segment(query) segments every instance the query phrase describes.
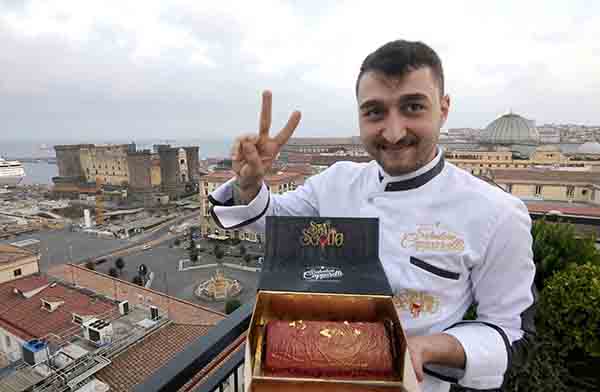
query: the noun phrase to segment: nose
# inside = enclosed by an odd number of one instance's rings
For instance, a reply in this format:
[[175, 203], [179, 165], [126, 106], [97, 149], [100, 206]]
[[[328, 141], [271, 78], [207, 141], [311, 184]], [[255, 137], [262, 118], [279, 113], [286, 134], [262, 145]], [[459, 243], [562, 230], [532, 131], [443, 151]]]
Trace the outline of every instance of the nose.
[[396, 111], [392, 110], [387, 117], [384, 125], [385, 127], [382, 132], [382, 136], [388, 143], [393, 144], [397, 143], [404, 138], [407, 134], [405, 119]]

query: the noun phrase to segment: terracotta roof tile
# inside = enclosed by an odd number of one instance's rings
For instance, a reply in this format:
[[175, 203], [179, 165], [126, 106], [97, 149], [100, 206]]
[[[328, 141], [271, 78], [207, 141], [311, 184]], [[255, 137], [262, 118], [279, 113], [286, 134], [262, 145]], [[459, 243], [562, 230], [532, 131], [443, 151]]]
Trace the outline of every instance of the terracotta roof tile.
[[569, 215], [583, 216], [600, 217], [600, 207], [594, 206], [577, 206], [569, 205], [566, 203], [547, 203], [525, 202], [527, 207], [530, 212], [541, 213], [547, 213], [551, 211], [560, 211], [562, 214]]
[[136, 385], [141, 383], [197, 338], [207, 333], [208, 327], [202, 326], [179, 324], [172, 323], [162, 328], [116, 357], [111, 359], [111, 364], [96, 374], [99, 379], [109, 385], [113, 392], [128, 392], [133, 390]]
[[575, 183], [584, 184], [600, 184], [600, 172], [592, 171], [572, 171], [562, 170], [540, 169], [489, 169], [493, 174], [493, 178], [495, 182], [508, 181], [516, 183], [523, 182], [555, 183], [566, 184], [571, 184]]
[[[59, 335], [73, 329], [77, 326], [72, 322], [72, 312], [84, 315], [110, 315], [118, 308], [111, 302], [87, 295], [75, 289], [67, 287], [59, 283], [50, 286], [30, 298], [25, 298], [13, 290], [17, 287], [26, 291], [43, 286], [51, 282], [47, 277], [34, 275], [17, 280], [0, 284], [0, 326], [25, 340], [44, 337], [51, 333]], [[41, 299], [48, 298], [60, 299], [65, 302], [52, 312], [43, 309]]]

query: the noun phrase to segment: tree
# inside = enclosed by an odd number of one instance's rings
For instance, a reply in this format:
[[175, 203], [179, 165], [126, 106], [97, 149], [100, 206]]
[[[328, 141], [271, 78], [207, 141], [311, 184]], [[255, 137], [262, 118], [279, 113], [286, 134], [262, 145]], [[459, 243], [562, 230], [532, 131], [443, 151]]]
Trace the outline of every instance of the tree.
[[90, 270], [95, 270], [95, 266], [96, 266], [94, 262], [90, 260], [86, 262], [85, 267]]
[[174, 245], [177, 247], [179, 247], [181, 243], [180, 239], [178, 238], [177, 237], [174, 241]]
[[248, 265], [249, 265], [252, 259], [252, 256], [251, 255], [246, 253], [246, 254], [243, 255], [243, 259], [247, 266]]
[[239, 253], [240, 257], [244, 257], [246, 255], [247, 251], [246, 247], [243, 244], [239, 246]]
[[230, 314], [232, 313], [243, 304], [237, 299], [229, 299], [225, 304], [225, 312], [226, 314]]
[[125, 262], [123, 258], [120, 257], [115, 260], [115, 266], [118, 270], [120, 276], [122, 273], [122, 271], [125, 266]]
[[189, 255], [190, 259], [192, 262], [196, 262], [198, 260], [199, 252], [197, 248], [195, 246], [189, 250]]
[[117, 268], [113, 267], [111, 267], [108, 272], [108, 273], [111, 277], [115, 277], [115, 278], [119, 276], [119, 272], [118, 272]]
[[135, 285], [143, 286], [144, 282], [143, 283], [143, 279], [140, 275], [136, 275], [132, 280], [132, 283], [137, 284]]
[[534, 261], [537, 268], [535, 281], [538, 290], [542, 290], [545, 285], [545, 281], [554, 275], [554, 273], [561, 271], [572, 265], [580, 265], [588, 263], [595, 265], [600, 265], [600, 255], [595, 247], [595, 238], [591, 236], [578, 237], [574, 225], [563, 223], [554, 223], [543, 220], [535, 221], [532, 227]]
[[191, 238], [190, 237], [190, 241], [188, 249], [188, 250], [192, 251], [191, 250], [196, 248], [196, 244], [194, 240]]
[[215, 249], [215, 256], [217, 259], [217, 261], [220, 265], [222, 262], [222, 258], [223, 258], [225, 254], [224, 250], [219, 247]]

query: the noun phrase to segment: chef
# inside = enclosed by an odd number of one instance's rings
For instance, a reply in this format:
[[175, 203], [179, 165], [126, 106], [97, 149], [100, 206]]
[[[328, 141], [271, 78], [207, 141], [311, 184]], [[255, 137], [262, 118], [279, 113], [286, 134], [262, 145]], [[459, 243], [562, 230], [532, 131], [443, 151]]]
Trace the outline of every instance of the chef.
[[[209, 198], [213, 204], [211, 212], [216, 223], [225, 229], [247, 228], [259, 232], [264, 231], [266, 215], [348, 217], [378, 217], [380, 224], [380, 258], [394, 292], [394, 301], [409, 337], [408, 345], [417, 377], [425, 392], [448, 391], [452, 382], [476, 390], [493, 390], [502, 387], [507, 369], [521, 357], [534, 332], [533, 322], [534, 294], [532, 290], [535, 271], [532, 255], [531, 221], [526, 207], [520, 200], [445, 161], [438, 143], [440, 131], [449, 113], [450, 99], [445, 90], [442, 64], [437, 54], [424, 43], [400, 40], [387, 43], [366, 57], [359, 71], [356, 83], [356, 95], [361, 141], [373, 160], [368, 163], [339, 162], [307, 180], [303, 186], [282, 195], [271, 194], [263, 179], [282, 147], [290, 138], [300, 121], [300, 112], [292, 113], [287, 123], [279, 133], [270, 136], [272, 96], [268, 90], [263, 93], [258, 134], [240, 136], [232, 148], [233, 167], [237, 176], [214, 191]], [[471, 304], [477, 305], [477, 320], [463, 322], [463, 316]]]

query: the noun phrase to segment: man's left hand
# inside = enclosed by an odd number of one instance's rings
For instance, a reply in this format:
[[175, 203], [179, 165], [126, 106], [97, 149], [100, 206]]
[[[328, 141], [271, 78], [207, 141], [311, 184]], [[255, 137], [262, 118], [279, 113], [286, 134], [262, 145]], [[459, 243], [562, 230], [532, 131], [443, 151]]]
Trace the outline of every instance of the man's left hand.
[[457, 368], [464, 369], [465, 365], [466, 359], [463, 347], [457, 339], [450, 335], [440, 333], [426, 336], [413, 336], [407, 338], [408, 347], [411, 357], [413, 366], [418, 382], [422, 382], [424, 378], [423, 366], [427, 364], [435, 364]]

